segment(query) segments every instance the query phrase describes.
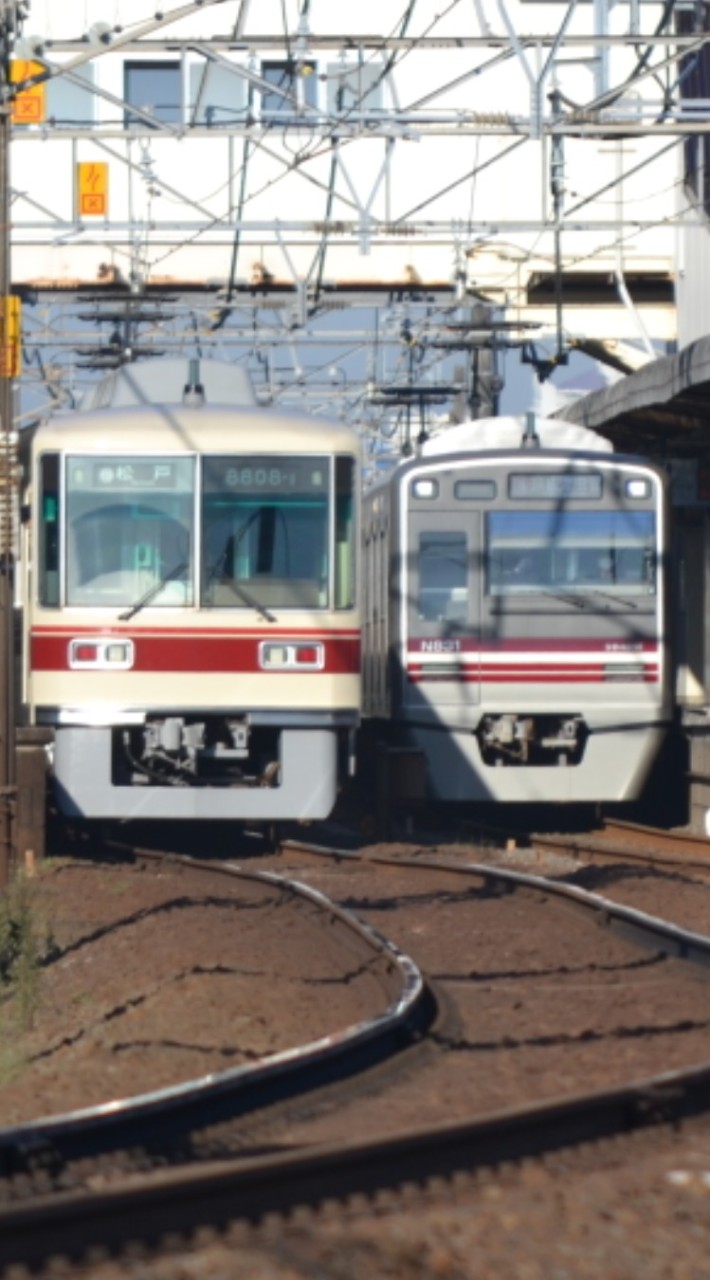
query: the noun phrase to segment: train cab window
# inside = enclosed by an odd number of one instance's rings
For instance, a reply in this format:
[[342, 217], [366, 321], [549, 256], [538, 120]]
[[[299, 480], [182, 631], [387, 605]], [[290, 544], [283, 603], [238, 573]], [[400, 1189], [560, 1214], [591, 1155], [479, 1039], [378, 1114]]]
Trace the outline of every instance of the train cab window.
[[[317, 608], [329, 605], [329, 561], [331, 471], [329, 458], [321, 456], [226, 455], [204, 458], [202, 489], [202, 572], [201, 603], [206, 607], [268, 610], [282, 608]], [[338, 506], [340, 547], [350, 549], [351, 530], [345, 499], [353, 491], [345, 485], [345, 471], [340, 473], [342, 505]], [[347, 596], [347, 554], [342, 554], [341, 591]]]
[[58, 454], [44, 454], [40, 459], [40, 514], [38, 548], [38, 602], [45, 607], [57, 607], [60, 601], [59, 586], [59, 517], [60, 508], [59, 459]]
[[193, 458], [92, 456], [68, 456], [66, 463], [66, 604], [137, 608], [193, 604], [194, 488], [194, 462]]
[[490, 512], [487, 516], [486, 537], [487, 592], [493, 596], [530, 593], [559, 594], [561, 603], [577, 604], [580, 598], [586, 597], [585, 607], [593, 608], [596, 600], [617, 598], [620, 605], [626, 596], [654, 595], [656, 588], [655, 517], [653, 512], [623, 509], [600, 511], [563, 510]]
[[468, 617], [468, 560], [466, 533], [426, 531], [420, 534], [418, 550], [418, 584], [417, 607], [419, 618], [431, 620], [462, 620]]

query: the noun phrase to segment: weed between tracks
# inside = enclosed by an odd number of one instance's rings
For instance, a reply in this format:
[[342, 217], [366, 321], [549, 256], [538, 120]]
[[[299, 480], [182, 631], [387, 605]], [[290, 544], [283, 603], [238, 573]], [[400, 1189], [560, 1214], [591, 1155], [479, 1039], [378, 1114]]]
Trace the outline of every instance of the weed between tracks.
[[43, 961], [53, 949], [51, 931], [42, 917], [37, 900], [36, 886], [25, 875], [19, 875], [0, 899], [0, 1081], [4, 1081], [18, 1067], [17, 1052], [13, 1045], [13, 1033], [31, 1028], [40, 997], [41, 971]]

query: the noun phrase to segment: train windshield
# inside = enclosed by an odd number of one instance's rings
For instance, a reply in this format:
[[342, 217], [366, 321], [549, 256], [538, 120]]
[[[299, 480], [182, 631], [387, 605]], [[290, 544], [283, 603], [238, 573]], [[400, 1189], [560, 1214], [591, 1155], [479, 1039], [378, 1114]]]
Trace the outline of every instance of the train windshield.
[[656, 540], [654, 512], [629, 510], [587, 511], [505, 511], [487, 512], [486, 519], [487, 592], [492, 595], [504, 595], [559, 592], [562, 600], [565, 593], [618, 597], [654, 595], [656, 591]]
[[64, 527], [64, 599], [68, 605], [117, 606], [125, 619], [147, 606], [187, 606], [251, 608], [273, 621], [271, 611], [280, 608], [352, 608], [354, 604], [357, 464], [353, 457], [233, 455], [196, 457], [68, 456], [63, 489], [58, 454], [45, 454], [40, 462], [39, 602], [54, 608], [60, 604], [60, 528]]
[[324, 456], [236, 456], [205, 457], [203, 464], [202, 520], [202, 605], [209, 607], [253, 607], [260, 611], [284, 608], [323, 608], [329, 605], [331, 586], [331, 491], [335, 487], [335, 608], [352, 604], [354, 539], [354, 460], [349, 458], [336, 458], [332, 477], [331, 459]]
[[66, 459], [66, 600], [68, 605], [135, 605], [145, 599], [160, 605], [192, 604], [193, 600], [194, 492], [194, 458], [85, 456]]

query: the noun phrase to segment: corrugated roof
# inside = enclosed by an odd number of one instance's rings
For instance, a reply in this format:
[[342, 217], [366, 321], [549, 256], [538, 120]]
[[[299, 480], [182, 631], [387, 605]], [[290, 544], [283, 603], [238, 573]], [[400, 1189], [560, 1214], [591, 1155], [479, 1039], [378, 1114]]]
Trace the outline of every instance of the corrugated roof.
[[616, 449], [647, 454], [694, 457], [705, 455], [710, 448], [710, 336], [694, 342], [677, 354], [652, 361], [640, 370], [621, 379], [613, 385], [585, 396], [559, 410], [554, 416], [579, 423], [593, 430], [602, 430], [612, 441]]

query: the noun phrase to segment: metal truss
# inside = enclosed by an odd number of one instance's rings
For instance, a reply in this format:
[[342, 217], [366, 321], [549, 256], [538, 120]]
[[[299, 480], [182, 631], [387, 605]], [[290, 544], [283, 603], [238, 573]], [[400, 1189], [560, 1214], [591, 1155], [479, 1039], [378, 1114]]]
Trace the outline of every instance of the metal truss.
[[[97, 17], [86, 29], [72, 28], [72, 7], [31, 2], [14, 53], [43, 67], [19, 87], [55, 81], [86, 88], [86, 68], [92, 66], [97, 118], [89, 125], [57, 117], [17, 133], [13, 149], [12, 230], [15, 264], [57, 245], [80, 266], [75, 280], [32, 276], [24, 267], [15, 278], [25, 297], [24, 415], [49, 402], [73, 403], [86, 380], [114, 364], [167, 351], [237, 359], [249, 366], [263, 400], [306, 401], [314, 411], [352, 417], [374, 436], [388, 433], [406, 446], [437, 414], [493, 412], [500, 392], [502, 353], [513, 346], [547, 378], [584, 334], [569, 325], [565, 279], [579, 270], [611, 278], [610, 321], [651, 355], [654, 347], [627, 276], [669, 276], [675, 227], [696, 220], [693, 195], [678, 182], [677, 156], [685, 138], [707, 131], [708, 101], [683, 95], [683, 76], [710, 39], [703, 26], [680, 34], [671, 27], [678, 5], [602, 0], [533, 4], [520, 0], [384, 0], [344, 8], [326, 0], [193, 0], [139, 22], [136, 0], [85, 0], [82, 14]], [[70, 200], [32, 181], [44, 144], [62, 142], [69, 156], [110, 161], [127, 192], [124, 209], [99, 220], [81, 218]], [[172, 60], [195, 88], [177, 119], [115, 92], [99, 76], [99, 63], [124, 57]], [[234, 83], [234, 113], [209, 100], [213, 75]], [[531, 280], [553, 279], [554, 293], [542, 309], [531, 301]], [[199, 171], [180, 161], [187, 147], [209, 159]], [[54, 14], [46, 31], [34, 26], [34, 11]], [[286, 68], [278, 87], [264, 68]]]

